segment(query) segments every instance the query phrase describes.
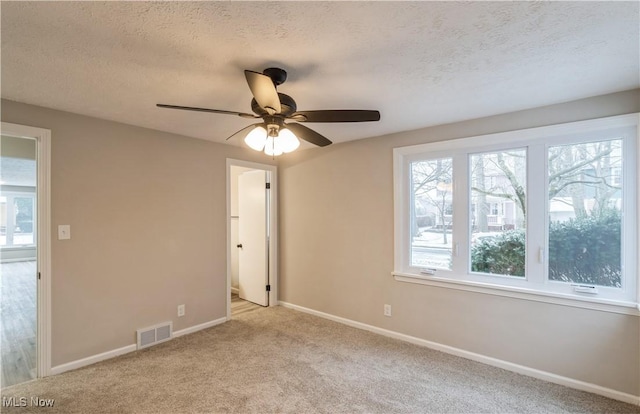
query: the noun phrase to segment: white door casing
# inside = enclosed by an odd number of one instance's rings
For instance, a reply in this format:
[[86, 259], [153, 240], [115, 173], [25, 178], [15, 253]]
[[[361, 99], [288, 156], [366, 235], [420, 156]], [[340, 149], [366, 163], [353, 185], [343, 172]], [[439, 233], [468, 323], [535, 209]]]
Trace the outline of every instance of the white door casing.
[[237, 167], [241, 169], [262, 170], [268, 172], [270, 183], [269, 197], [268, 201], [269, 209], [269, 248], [268, 255], [269, 277], [269, 282], [271, 289], [268, 293], [269, 302], [268, 303], [270, 307], [278, 306], [278, 281], [279, 277], [278, 270], [278, 177], [277, 166], [237, 159], [227, 158], [226, 163], [226, 180], [227, 246], [227, 253], [226, 314], [227, 320], [231, 320], [232, 262], [231, 252], [241, 250], [236, 247], [236, 243], [231, 244], [232, 224], [238, 214], [234, 204], [238, 197], [233, 195], [235, 191], [234, 188], [234, 175], [233, 170]]

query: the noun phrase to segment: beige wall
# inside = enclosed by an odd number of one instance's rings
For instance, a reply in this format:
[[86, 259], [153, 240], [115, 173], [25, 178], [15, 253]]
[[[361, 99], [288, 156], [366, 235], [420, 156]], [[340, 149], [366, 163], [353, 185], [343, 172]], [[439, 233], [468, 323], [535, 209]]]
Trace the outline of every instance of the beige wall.
[[[393, 194], [392, 149], [396, 147], [640, 111], [640, 89], [553, 106], [336, 145], [316, 150], [297, 152], [281, 160], [280, 168], [280, 299], [301, 306], [518, 364], [635, 395], [640, 395], [640, 350], [638, 317], [435, 287], [398, 282], [393, 279]], [[392, 304], [393, 317], [383, 317], [383, 304]]]
[[[72, 239], [67, 241], [52, 240], [52, 366], [59, 365], [135, 343], [135, 329], [172, 319], [176, 331], [226, 316], [226, 157], [270, 163], [271, 159], [249, 150], [3, 100], [2, 105], [2, 121], [50, 129], [52, 136], [51, 182], [52, 190], [52, 234], [57, 234], [57, 224], [71, 224]], [[186, 316], [177, 319], [176, 306], [186, 303]]]

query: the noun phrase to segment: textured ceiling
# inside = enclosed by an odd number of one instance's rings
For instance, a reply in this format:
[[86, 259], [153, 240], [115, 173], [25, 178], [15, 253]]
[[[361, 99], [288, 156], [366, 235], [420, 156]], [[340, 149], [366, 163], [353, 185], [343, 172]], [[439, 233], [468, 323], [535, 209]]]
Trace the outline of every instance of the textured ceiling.
[[249, 112], [251, 95], [243, 75], [244, 68], [259, 71], [272, 65], [287, 69], [290, 78], [278, 90], [294, 97], [300, 110], [333, 109], [379, 109], [382, 115], [381, 122], [362, 124], [306, 124], [336, 142], [341, 142], [534, 107], [640, 87], [639, 51], [639, 2], [69, 2], [1, 2], [1, 90], [3, 98], [220, 142], [250, 121], [232, 116], [158, 109], [156, 102]]

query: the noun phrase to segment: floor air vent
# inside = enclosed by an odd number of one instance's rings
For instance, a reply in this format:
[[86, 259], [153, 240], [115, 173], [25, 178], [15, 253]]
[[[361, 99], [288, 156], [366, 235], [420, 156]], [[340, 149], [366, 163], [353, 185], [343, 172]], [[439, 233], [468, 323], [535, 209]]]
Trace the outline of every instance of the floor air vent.
[[154, 326], [142, 329], [137, 330], [137, 349], [141, 349], [149, 347], [157, 344], [163, 342], [170, 340], [172, 336], [172, 322], [166, 322]]

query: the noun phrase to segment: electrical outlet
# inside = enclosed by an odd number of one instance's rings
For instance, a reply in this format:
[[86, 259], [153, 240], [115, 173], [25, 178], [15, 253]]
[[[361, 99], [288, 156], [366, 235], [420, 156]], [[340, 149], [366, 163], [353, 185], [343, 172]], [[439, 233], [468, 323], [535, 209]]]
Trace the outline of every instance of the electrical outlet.
[[385, 304], [384, 307], [384, 316], [391, 317], [391, 305], [387, 304]]
[[184, 304], [177, 306], [177, 311], [178, 317], [181, 317], [185, 315], [185, 306]]

